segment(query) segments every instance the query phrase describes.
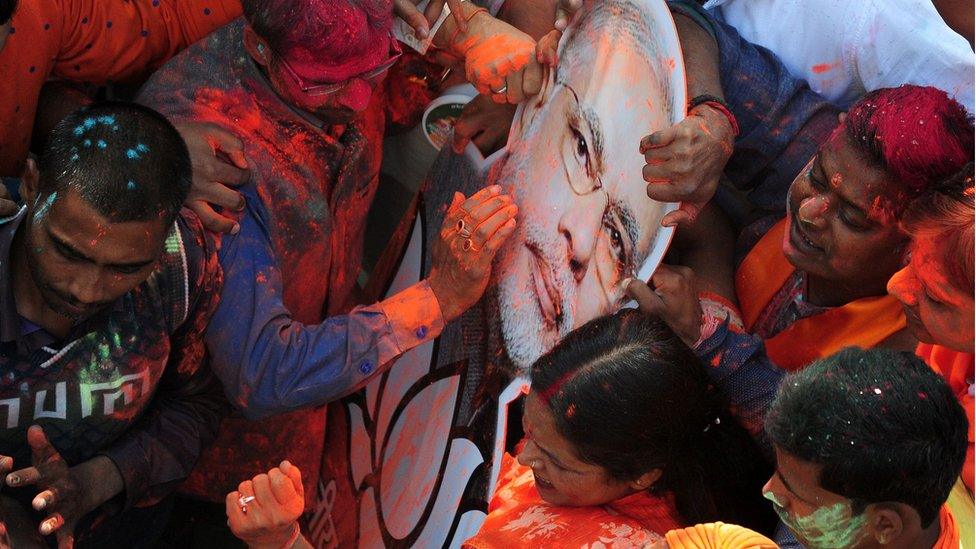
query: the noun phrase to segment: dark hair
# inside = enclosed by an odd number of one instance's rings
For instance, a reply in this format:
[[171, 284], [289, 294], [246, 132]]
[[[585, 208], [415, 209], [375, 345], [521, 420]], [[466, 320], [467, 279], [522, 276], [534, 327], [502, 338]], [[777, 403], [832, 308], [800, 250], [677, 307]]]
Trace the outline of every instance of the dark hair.
[[974, 292], [974, 165], [971, 161], [961, 170], [929, 193], [913, 201], [903, 216], [901, 224], [906, 233], [914, 237], [930, 237], [940, 243], [937, 252], [941, 268], [948, 278], [950, 284], [972, 296]]
[[850, 107], [844, 126], [853, 147], [859, 151], [866, 160], [890, 174], [897, 192], [907, 198], [914, 198], [939, 184], [973, 160], [974, 136], [973, 123], [964, 107], [941, 90], [934, 88], [907, 84], [894, 88], [882, 88], [870, 92]]
[[9, 23], [18, 4], [18, 0], [0, 0], [0, 26]]
[[532, 367], [532, 390], [547, 402], [556, 419], [557, 431], [574, 445], [584, 461], [603, 467], [614, 478], [628, 482], [653, 469], [662, 469], [663, 475], [650, 490], [672, 492], [680, 516], [689, 524], [723, 521], [768, 531], [772, 511], [761, 499], [761, 487], [772, 471], [747, 433], [723, 410], [707, 380], [706, 373], [691, 350], [660, 320], [629, 308], [612, 315], [598, 318], [571, 332]]
[[168, 225], [174, 220], [187, 196], [192, 180], [191, 162], [186, 145], [178, 132], [166, 118], [149, 108], [133, 103], [107, 101], [90, 105], [67, 115], [54, 129], [39, 160], [39, 198], [69, 189], [75, 189], [98, 212], [113, 222], [142, 221], [159, 219]]
[[285, 53], [297, 46], [303, 46], [311, 51], [326, 49], [336, 58], [355, 55], [362, 46], [355, 40], [343, 40], [350, 31], [349, 17], [364, 17], [368, 26], [376, 31], [390, 28], [392, 18], [391, 3], [380, 0], [242, 0], [243, 15], [257, 35], [267, 40], [272, 49], [279, 53]]
[[785, 378], [767, 416], [765, 425], [768, 436], [779, 449], [821, 467], [819, 482], [824, 489], [853, 500], [856, 512], [871, 503], [898, 502], [910, 505], [918, 512], [924, 528], [933, 521], [961, 472], [968, 444], [968, 423], [964, 411], [944, 379], [912, 353], [879, 349], [867, 350], [847, 348]]

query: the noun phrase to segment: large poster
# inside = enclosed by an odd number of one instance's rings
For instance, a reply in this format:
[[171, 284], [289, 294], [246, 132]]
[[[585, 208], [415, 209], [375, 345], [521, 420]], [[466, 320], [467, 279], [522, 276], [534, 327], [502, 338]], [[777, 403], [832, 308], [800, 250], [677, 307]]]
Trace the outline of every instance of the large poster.
[[455, 190], [469, 196], [487, 184], [498, 183], [511, 192], [520, 208], [519, 227], [498, 255], [489, 289], [479, 304], [447, 326], [440, 339], [409, 352], [363, 390], [329, 406], [326, 448], [310, 533], [317, 546], [370, 547], [391, 546], [456, 547], [478, 530], [486, 511], [505, 446], [508, 405], [526, 384], [524, 374], [533, 361], [573, 328], [626, 304], [620, 282], [631, 275], [649, 276], [663, 255], [672, 234], [659, 226], [663, 215], [677, 206], [647, 199], [638, 144], [644, 135], [671, 125], [683, 118], [686, 96], [683, 65], [673, 21], [663, 0], [589, 0], [559, 44], [559, 67], [550, 74], [541, 94], [518, 108], [506, 148], [486, 160], [471, 146], [462, 156], [444, 150], [429, 173], [429, 185], [389, 295], [422, 279], [429, 267], [429, 245], [441, 225], [446, 206]]

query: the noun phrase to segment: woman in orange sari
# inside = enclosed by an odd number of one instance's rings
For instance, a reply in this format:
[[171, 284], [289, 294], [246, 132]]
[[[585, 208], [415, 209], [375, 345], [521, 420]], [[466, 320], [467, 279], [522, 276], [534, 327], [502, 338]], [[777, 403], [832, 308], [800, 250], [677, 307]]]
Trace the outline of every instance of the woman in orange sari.
[[660, 321], [629, 309], [612, 316], [599, 318], [573, 331], [532, 367], [532, 389], [525, 399], [523, 446], [517, 460], [506, 454], [501, 475], [487, 518], [478, 534], [464, 544], [471, 549], [529, 546], [559, 547], [642, 546], [657, 541], [669, 531], [690, 525], [721, 520], [763, 530], [771, 526], [773, 520], [758, 493], [769, 469], [746, 432], [728, 416], [708, 387], [706, 375], [690, 350]]

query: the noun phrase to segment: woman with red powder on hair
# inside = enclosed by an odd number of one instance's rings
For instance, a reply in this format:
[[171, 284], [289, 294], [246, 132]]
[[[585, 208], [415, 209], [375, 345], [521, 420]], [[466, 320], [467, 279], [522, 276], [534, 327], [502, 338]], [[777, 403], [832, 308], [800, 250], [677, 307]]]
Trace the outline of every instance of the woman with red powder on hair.
[[950, 505], [969, 505], [962, 513], [953, 508], [955, 516], [972, 518], [974, 474], [974, 384], [974, 192], [973, 163], [969, 165], [933, 192], [915, 201], [903, 217], [902, 227], [912, 238], [909, 261], [888, 283], [888, 291], [903, 303], [909, 329], [920, 340], [916, 353], [937, 372], [944, 376], [965, 410], [970, 423], [969, 443], [961, 479], [964, 489], [957, 486], [949, 500]]

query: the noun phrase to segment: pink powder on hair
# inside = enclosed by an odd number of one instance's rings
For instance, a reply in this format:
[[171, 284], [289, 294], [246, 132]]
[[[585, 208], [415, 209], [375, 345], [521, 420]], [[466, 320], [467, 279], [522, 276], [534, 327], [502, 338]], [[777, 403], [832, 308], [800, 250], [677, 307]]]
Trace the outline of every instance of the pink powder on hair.
[[854, 105], [848, 114], [846, 125], [849, 134], [856, 129], [865, 129], [860, 134], [873, 136], [873, 142], [868, 144], [881, 152], [886, 169], [909, 193], [917, 195], [947, 177], [955, 173], [967, 162], [973, 159], [973, 126], [967, 119], [966, 109], [942, 91], [932, 87], [905, 85], [900, 87], [876, 90]]
[[359, 0], [355, 3], [349, 0], [307, 0], [298, 8], [306, 11], [305, 21], [290, 32], [283, 50], [279, 53], [285, 57], [292, 68], [302, 77], [317, 82], [339, 82], [371, 70], [389, 59], [391, 46], [392, 3], [379, 0]]

